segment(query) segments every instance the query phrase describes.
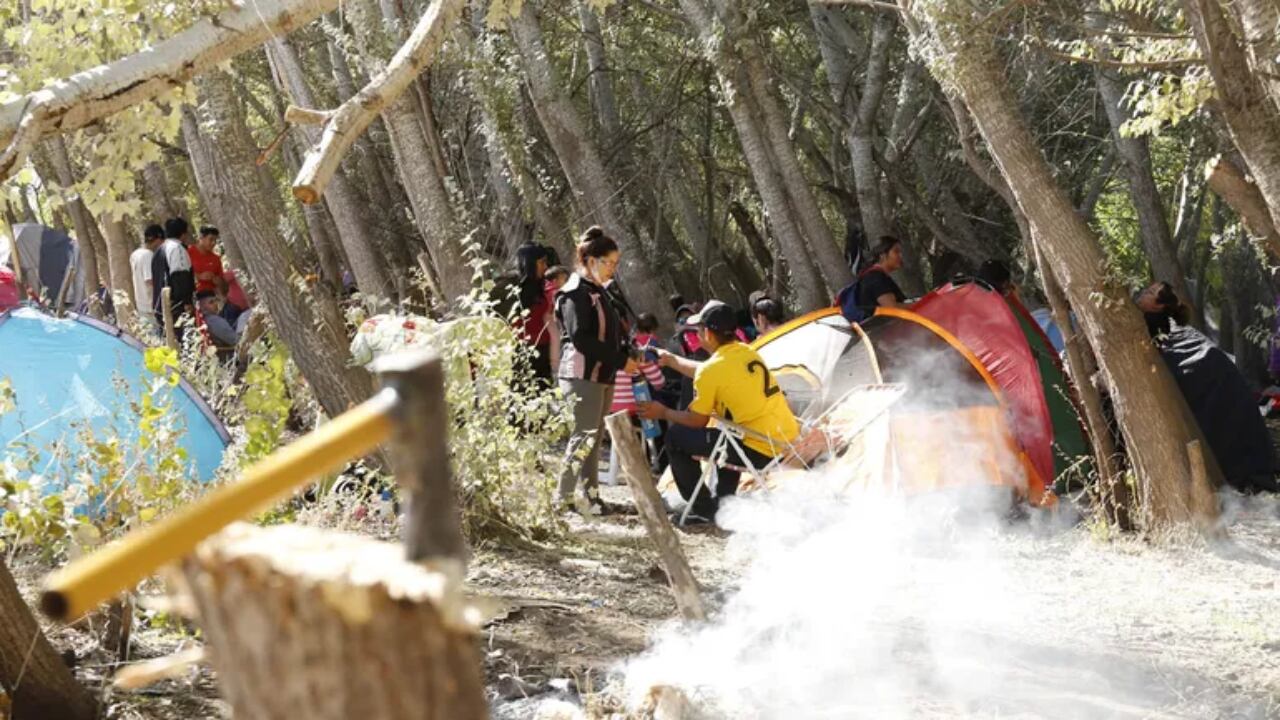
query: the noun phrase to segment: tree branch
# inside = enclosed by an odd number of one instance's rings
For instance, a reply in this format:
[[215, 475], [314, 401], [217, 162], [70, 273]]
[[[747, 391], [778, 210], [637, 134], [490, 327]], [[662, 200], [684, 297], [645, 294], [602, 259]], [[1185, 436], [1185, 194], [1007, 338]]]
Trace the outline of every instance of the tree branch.
[[1029, 44], [1036, 49], [1054, 58], [1068, 62], [1089, 64], [1103, 67], [1132, 70], [1173, 70], [1195, 65], [1202, 65], [1205, 61], [1200, 57], [1176, 58], [1161, 60], [1139, 61], [1128, 61], [1106, 58], [1091, 57], [1072, 54], [1055, 49], [1038, 38], [1030, 37]]
[[1206, 164], [1206, 178], [1208, 186], [1226, 202], [1240, 217], [1252, 235], [1263, 240], [1270, 254], [1274, 257], [1280, 257], [1280, 235], [1273, 223], [1263, 196], [1252, 180], [1246, 176], [1242, 169], [1229, 159], [1224, 157], [1218, 157]]
[[332, 112], [319, 142], [307, 155], [293, 185], [293, 195], [306, 205], [318, 202], [346, 152], [370, 123], [414, 82], [418, 75], [431, 65], [436, 54], [465, 4], [465, 0], [434, 0], [417, 24], [409, 38], [386, 66], [367, 85]]
[[187, 82], [225, 60], [257, 47], [276, 34], [286, 33], [334, 9], [340, 0], [257, 0], [213, 17], [200, 19], [185, 30], [143, 52], [139, 52], [52, 83], [42, 89], [0, 104], [0, 161], [0, 180], [9, 177], [26, 159], [32, 147], [44, 136], [79, 129], [97, 120], [153, 98], [174, 87]]

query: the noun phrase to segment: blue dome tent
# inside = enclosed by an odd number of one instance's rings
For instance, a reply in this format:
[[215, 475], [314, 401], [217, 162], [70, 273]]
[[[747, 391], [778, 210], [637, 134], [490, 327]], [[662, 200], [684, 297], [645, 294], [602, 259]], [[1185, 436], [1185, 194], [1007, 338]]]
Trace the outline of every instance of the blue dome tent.
[[[129, 405], [137, 400], [149, 379], [144, 363], [144, 345], [113, 326], [74, 313], [60, 319], [31, 307], [20, 307], [0, 314], [0, 380], [8, 379], [16, 396], [16, 409], [0, 415], [0, 458], [20, 443], [39, 448], [58, 447], [61, 458], [77, 458], [83, 453], [80, 429], [87, 427], [99, 438], [115, 434], [122, 442], [131, 443], [138, 439], [138, 417]], [[213, 478], [231, 437], [207, 404], [190, 385], [182, 381], [167, 391], [182, 434], [177, 446], [184, 449], [195, 479], [206, 482]]]

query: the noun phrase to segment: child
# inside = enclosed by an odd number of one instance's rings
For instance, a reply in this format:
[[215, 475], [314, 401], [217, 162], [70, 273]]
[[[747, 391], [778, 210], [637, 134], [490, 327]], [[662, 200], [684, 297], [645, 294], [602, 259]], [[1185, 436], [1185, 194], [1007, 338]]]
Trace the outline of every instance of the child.
[[[656, 317], [649, 313], [641, 313], [637, 319], [634, 346], [646, 355], [639, 364], [641, 374], [653, 390], [664, 387], [665, 379], [658, 364], [652, 350], [658, 347], [658, 339], [656, 335], [657, 323]], [[635, 424], [636, 420], [636, 404], [633, 386], [633, 377], [622, 371], [618, 371], [615, 382], [611, 413], [627, 412]], [[611, 485], [619, 484], [617, 478], [619, 459], [616, 450], [611, 448], [609, 470], [604, 482]]]

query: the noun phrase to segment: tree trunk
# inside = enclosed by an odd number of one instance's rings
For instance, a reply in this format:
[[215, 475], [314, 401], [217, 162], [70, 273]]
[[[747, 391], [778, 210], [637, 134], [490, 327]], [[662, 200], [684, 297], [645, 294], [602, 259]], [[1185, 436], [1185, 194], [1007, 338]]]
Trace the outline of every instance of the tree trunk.
[[327, 301], [319, 294], [305, 295], [297, 286], [298, 276], [305, 274], [295, 263], [287, 243], [277, 230], [277, 220], [285, 214], [277, 188], [263, 185], [256, 169], [253, 142], [228, 77], [221, 72], [209, 73], [200, 80], [203, 152], [192, 155], [201, 191], [227, 214], [224, 235], [232, 238], [259, 295], [304, 378], [308, 381], [325, 412], [332, 418], [373, 394], [371, 380], [363, 370], [349, 366], [347, 330], [331, 299]]
[[[1219, 0], [1183, 0], [1182, 4], [1188, 23], [1192, 29], [1215, 84], [1217, 105], [1235, 143], [1245, 160], [1269, 209], [1273, 224], [1280, 227], [1280, 111], [1271, 96], [1251, 70], [1246, 49], [1232, 30]], [[1276, 32], [1274, 26], [1266, 32]]]
[[145, 198], [148, 203], [154, 222], [163, 223], [166, 219], [174, 217], [190, 217], [184, 203], [170, 192], [168, 179], [163, 166], [158, 162], [152, 162], [145, 166], [142, 172]]
[[[360, 201], [340, 168], [332, 178], [324, 192], [325, 203], [331, 211], [345, 255], [362, 294], [382, 300], [395, 300], [397, 293], [387, 271], [389, 262], [381, 256], [374, 237], [364, 219]], [[316, 109], [317, 103], [308, 85], [296, 52], [286, 38], [276, 38], [267, 45], [267, 53], [277, 84], [294, 105]], [[303, 137], [305, 148], [314, 147], [321, 137], [319, 128], [309, 125], [295, 125], [294, 130]]]
[[1234, 162], [1225, 157], [1220, 157], [1212, 162], [1207, 173], [1208, 186], [1235, 211], [1251, 234], [1262, 241], [1273, 259], [1280, 259], [1280, 234], [1273, 223], [1265, 201], [1255, 185]]
[[184, 30], [139, 53], [123, 57], [108, 65], [92, 68], [58, 82], [48, 82], [41, 90], [0, 103], [0, 148], [14, 143], [13, 152], [0, 153], [0, 178], [8, 178], [21, 164], [29, 151], [44, 135], [83, 128], [102, 118], [137, 105], [186, 82], [242, 53], [254, 49], [278, 33], [286, 33], [334, 8], [339, 0], [258, 0], [251, 6], [236, 5], [220, 14], [199, 18]]
[[[435, 269], [443, 284], [444, 303], [470, 292], [472, 274], [465, 262], [462, 244], [464, 233], [456, 217], [444, 179], [439, 175], [433, 154], [418, 117], [419, 110], [412, 94], [404, 93], [382, 112], [382, 118], [389, 132], [396, 170], [407, 193], [413, 212], [415, 223], [425, 242]], [[382, 36], [384, 25], [380, 9], [372, 6], [370, 0], [358, 0], [347, 5], [347, 12], [361, 44], [368, 49], [386, 46]]]
[[874, 159], [874, 122], [887, 80], [888, 52], [896, 21], [887, 14], [878, 13], [873, 21], [871, 43], [862, 62], [865, 72], [861, 93], [854, 89], [854, 61], [861, 42], [844, 17], [840, 8], [810, 2], [810, 14], [819, 39], [819, 45], [833, 99], [843, 116], [846, 141], [850, 151], [851, 165], [864, 230], [873, 247], [881, 236], [891, 234], [891, 226], [881, 202], [880, 185], [881, 172]]
[[1268, 93], [1274, 106], [1280, 109], [1280, 4], [1273, 0], [1235, 0], [1224, 4], [1233, 14], [1240, 27], [1244, 48], [1247, 54], [1250, 67], [1257, 81]]
[[662, 323], [668, 323], [674, 318], [667, 299], [669, 287], [663, 274], [654, 271], [637, 240], [632, 237], [618, 198], [618, 191], [605, 167], [599, 150], [588, 134], [580, 116], [563, 90], [545, 46], [534, 0], [526, 0], [519, 15], [511, 20], [511, 31], [516, 43], [535, 110], [569, 182], [583, 221], [602, 226], [623, 248], [619, 273], [624, 290], [635, 309], [654, 313]]
[[14, 720], [89, 720], [96, 716], [95, 703], [87, 691], [77, 683], [70, 670], [41, 630], [30, 609], [24, 601], [6, 564], [0, 558], [0, 685], [8, 696]]
[[1191, 302], [1192, 296], [1187, 284], [1185, 272], [1178, 261], [1177, 252], [1169, 226], [1165, 206], [1153, 174], [1151, 157], [1147, 139], [1143, 137], [1128, 137], [1121, 132], [1123, 127], [1132, 117], [1124, 104], [1125, 85], [1111, 70], [1099, 67], [1094, 71], [1101, 101], [1110, 123], [1114, 145], [1126, 169], [1131, 197], [1139, 222], [1139, 232], [1145, 252], [1156, 280], [1169, 282], [1180, 299], [1189, 304], [1199, 327], [1203, 327], [1203, 317]]
[[[97, 292], [101, 280], [105, 275], [100, 274], [102, 264], [98, 259], [98, 249], [92, 227], [94, 220], [77, 194], [73, 196], [76, 180], [63, 138], [57, 137], [48, 140], [45, 146], [47, 161], [53, 167], [54, 175], [66, 198], [67, 210], [72, 219], [81, 253], [81, 261], [85, 269], [85, 294], [87, 298]], [[104, 256], [106, 248], [102, 248]]]
[[109, 258], [113, 289], [112, 296], [118, 326], [126, 330], [133, 325], [136, 316], [130, 260], [132, 248], [128, 235], [128, 230], [124, 221], [105, 214], [102, 219], [106, 249]]
[[[738, 134], [743, 153], [767, 213], [770, 228], [787, 262], [791, 275], [790, 289], [798, 306], [807, 309], [829, 305], [831, 296], [826, 280], [819, 272], [811, 246], [819, 245], [808, 238], [788, 188], [788, 182], [783, 173], [764, 121], [765, 114], [759, 105], [758, 93], [753, 91], [751, 78], [735, 38], [724, 33], [725, 28], [706, 0], [681, 0], [681, 7], [698, 33], [710, 64], [715, 69], [730, 116]], [[842, 259], [839, 265], [849, 272]], [[828, 233], [828, 244], [834, 245]]]
[[203, 544], [181, 564], [223, 695], [236, 717], [260, 720], [351, 720], [482, 720], [488, 717], [479, 651], [474, 628], [463, 619], [466, 602], [458, 581], [444, 572], [401, 558], [399, 550], [369, 538], [290, 525], [267, 528], [235, 525]]
[[1184, 424], [1182, 397], [1149, 339], [1142, 317], [1123, 288], [1109, 286], [1103, 273], [1105, 257], [1095, 235], [1076, 213], [1025, 124], [1003, 72], [1005, 65], [985, 27], [966, 20], [966, 14], [945, 1], [913, 12], [908, 0], [899, 1], [917, 39], [936, 50], [931, 70], [951, 82], [962, 95], [1036, 237], [1043, 239], [1040, 249], [1057, 274], [1104, 371], [1139, 484], [1145, 526], [1149, 531], [1187, 521], [1207, 523], [1217, 516], [1216, 501], [1208, 485], [1194, 482], [1187, 462], [1187, 444], [1197, 436]]

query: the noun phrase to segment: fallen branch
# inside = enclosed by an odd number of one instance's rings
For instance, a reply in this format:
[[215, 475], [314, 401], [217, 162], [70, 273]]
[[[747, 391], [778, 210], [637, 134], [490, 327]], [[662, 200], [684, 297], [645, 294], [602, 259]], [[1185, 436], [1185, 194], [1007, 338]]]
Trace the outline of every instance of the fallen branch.
[[649, 536], [658, 551], [678, 608], [683, 618], [688, 621], [703, 621], [708, 617], [701, 598], [698, 584], [693, 575], [679, 540], [667, 516], [653, 478], [649, 473], [648, 462], [639, 438], [625, 413], [617, 413], [607, 417], [605, 423], [621, 461], [621, 469], [636, 501], [637, 508]]
[[465, 0], [435, 0], [419, 21], [412, 34], [383, 70], [373, 77], [367, 85], [332, 112], [325, 125], [320, 141], [307, 155], [293, 185], [293, 195], [304, 204], [313, 204], [319, 201], [347, 151], [364, 130], [383, 110], [400, 96], [431, 63], [465, 4]]
[[0, 179], [8, 178], [24, 163], [31, 149], [45, 136], [80, 129], [100, 119], [156, 97], [235, 56], [257, 47], [276, 35], [293, 30], [336, 8], [340, 0], [247, 0], [234, 9], [193, 23], [190, 27], [151, 48], [53, 82], [39, 90], [0, 104]]

